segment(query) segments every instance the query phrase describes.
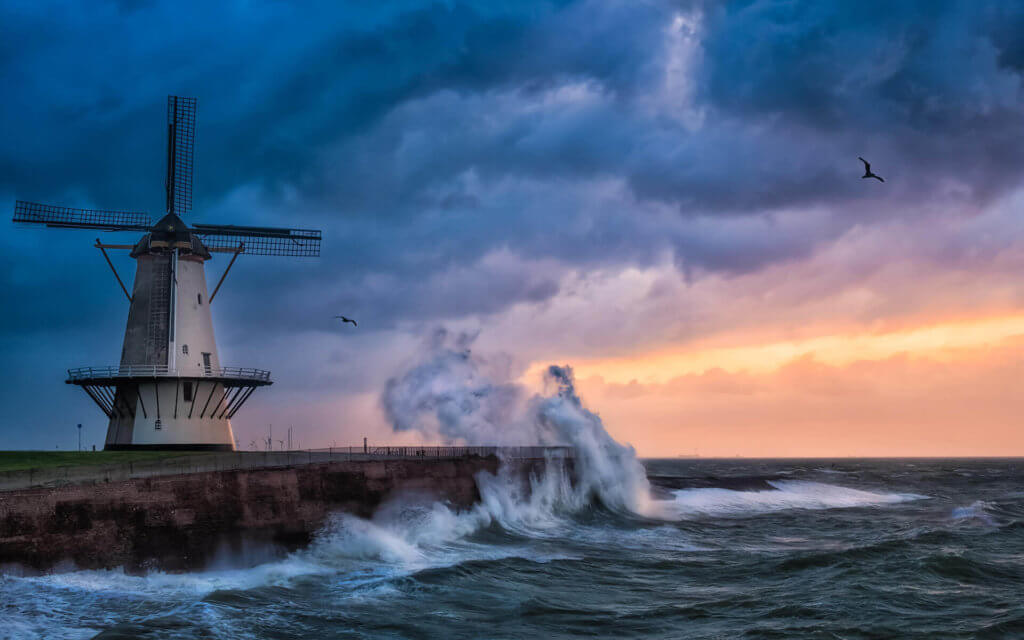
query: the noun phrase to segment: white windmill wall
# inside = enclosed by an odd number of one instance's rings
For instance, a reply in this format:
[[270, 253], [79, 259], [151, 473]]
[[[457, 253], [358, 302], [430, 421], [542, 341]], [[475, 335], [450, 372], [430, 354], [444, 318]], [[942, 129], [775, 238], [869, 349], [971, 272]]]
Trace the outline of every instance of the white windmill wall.
[[[226, 416], [221, 419], [217, 419], [225, 407], [223, 384], [202, 380], [192, 384], [194, 403], [185, 401], [183, 390], [185, 382], [171, 379], [154, 384], [144, 384], [140, 386], [141, 403], [136, 399], [135, 418], [131, 444], [137, 446], [203, 446], [218, 445], [234, 449], [234, 438], [230, 423]], [[157, 392], [159, 392], [159, 404], [160, 424], [157, 429]], [[175, 418], [175, 395], [177, 395], [177, 417]], [[145, 416], [141, 404], [145, 405]]]
[[[173, 357], [168, 357], [168, 366], [174, 367], [179, 375], [194, 378], [190, 380], [166, 379], [156, 383], [142, 382], [137, 392], [123, 394], [136, 410], [131, 428], [116, 428], [117, 419], [112, 419], [106, 442], [123, 446], [214, 446], [234, 448], [233, 432], [225, 411], [225, 390], [222, 384], [204, 378], [208, 372], [204, 355], [209, 353], [209, 369], [213, 374], [220, 368], [206, 283], [204, 260], [198, 256], [188, 255], [177, 259], [174, 289]], [[186, 385], [191, 385], [192, 400], [187, 399]]]
[[204, 263], [199, 257], [182, 257], [178, 262], [175, 331], [175, 361], [180, 375], [203, 375], [204, 369], [203, 353], [209, 353], [213, 370], [221, 367], [215, 341], [211, 312], [207, 292]]

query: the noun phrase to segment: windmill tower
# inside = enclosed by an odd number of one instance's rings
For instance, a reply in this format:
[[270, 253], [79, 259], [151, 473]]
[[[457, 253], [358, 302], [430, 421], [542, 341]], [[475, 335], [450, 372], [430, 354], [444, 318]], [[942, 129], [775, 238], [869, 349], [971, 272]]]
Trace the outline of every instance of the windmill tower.
[[[238, 255], [319, 257], [321, 232], [314, 230], [199, 224], [188, 225], [180, 218], [191, 210], [196, 98], [168, 97], [166, 214], [153, 225], [147, 213], [67, 208], [17, 201], [13, 222], [58, 228], [145, 233], [135, 244], [97, 244], [130, 303], [119, 366], [70, 368], [66, 382], [81, 387], [109, 419], [105, 450], [146, 449], [234, 450], [234, 439], [230, 420], [257, 388], [272, 384], [269, 370], [221, 366], [216, 345], [210, 306]], [[107, 249], [129, 250], [138, 267], [130, 295], [109, 258]], [[207, 293], [205, 263], [217, 252], [233, 254], [212, 294]]]

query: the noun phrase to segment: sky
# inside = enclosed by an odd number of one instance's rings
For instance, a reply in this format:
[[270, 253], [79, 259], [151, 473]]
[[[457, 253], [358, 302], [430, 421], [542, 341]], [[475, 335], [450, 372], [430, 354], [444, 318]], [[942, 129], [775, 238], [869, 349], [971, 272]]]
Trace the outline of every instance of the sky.
[[[56, 3], [0, 1], [0, 204], [22, 199], [77, 207], [162, 211], [167, 94], [198, 97], [193, 211], [186, 222], [274, 225], [324, 230], [320, 259], [244, 256], [233, 269], [213, 308], [221, 363], [271, 369], [276, 384], [255, 394], [232, 422], [241, 445], [292, 425], [298, 446], [414, 442], [415, 433], [392, 431], [381, 401], [388, 381], [415, 366], [438, 329], [470, 335], [474, 352], [501, 363], [506, 379], [540, 390], [540, 372], [550, 364], [573, 366], [580, 395], [616, 437], [646, 456], [875, 456], [1024, 455], [1024, 38], [1024, 6], [1017, 2], [665, 1], [319, 3], [146, 1]], [[102, 444], [107, 420], [82, 391], [63, 382], [66, 367], [117, 363], [128, 306], [88, 231], [8, 228], [0, 242], [0, 448], [74, 448], [80, 422], [85, 444]], [[887, 181], [863, 180], [860, 155]], [[208, 281], [220, 275], [227, 259], [207, 262]], [[118, 254], [114, 264], [131, 278], [133, 260]], [[339, 312], [359, 320], [358, 329], [332, 319]], [[131, 242], [134, 238], [106, 233], [106, 242]]]

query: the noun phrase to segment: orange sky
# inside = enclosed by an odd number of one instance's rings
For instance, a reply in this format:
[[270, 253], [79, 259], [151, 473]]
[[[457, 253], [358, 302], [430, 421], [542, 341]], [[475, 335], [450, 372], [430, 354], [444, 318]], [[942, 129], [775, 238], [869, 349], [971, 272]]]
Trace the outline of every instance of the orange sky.
[[579, 378], [600, 377], [607, 383], [663, 384], [682, 376], [716, 370], [732, 373], [770, 374], [789, 364], [795, 359], [811, 354], [816, 362], [841, 367], [859, 362], [885, 360], [897, 355], [906, 354], [944, 361], [953, 361], [977, 350], [997, 345], [1009, 338], [1024, 335], [1024, 314], [965, 319], [904, 328], [900, 330], [851, 333], [834, 333], [788, 340], [744, 342], [742, 336], [735, 337], [738, 343], [726, 344], [720, 339], [706, 346], [698, 342], [682, 348], [670, 348], [623, 357], [582, 359], [575, 362], [574, 367]]
[[1021, 455], [1024, 451], [1024, 395], [1020, 394], [1024, 367], [1024, 313], [937, 323], [885, 332], [830, 333], [804, 339], [707, 346], [697, 344], [623, 357], [577, 361], [575, 367], [582, 397], [600, 413], [614, 436], [635, 445], [642, 456], [697, 454], [705, 456], [870, 456]]

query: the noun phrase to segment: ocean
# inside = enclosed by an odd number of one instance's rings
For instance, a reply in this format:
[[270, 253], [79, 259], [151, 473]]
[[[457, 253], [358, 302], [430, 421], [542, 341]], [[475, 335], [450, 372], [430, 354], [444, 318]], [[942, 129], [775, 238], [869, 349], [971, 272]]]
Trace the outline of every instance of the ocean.
[[338, 514], [306, 550], [263, 559], [255, 549], [247, 566], [218, 565], [200, 573], [127, 575], [121, 571], [69, 571], [42, 576], [0, 576], [0, 638], [273, 638], [277, 639], [340, 638], [1001, 638], [1024, 637], [1024, 461], [951, 459], [813, 460], [642, 460], [650, 485], [641, 507], [616, 501], [608, 476], [580, 492], [554, 467], [527, 490], [513, 477], [482, 477], [482, 503], [473, 510], [457, 512], [424, 496], [399, 496], [369, 521]]

